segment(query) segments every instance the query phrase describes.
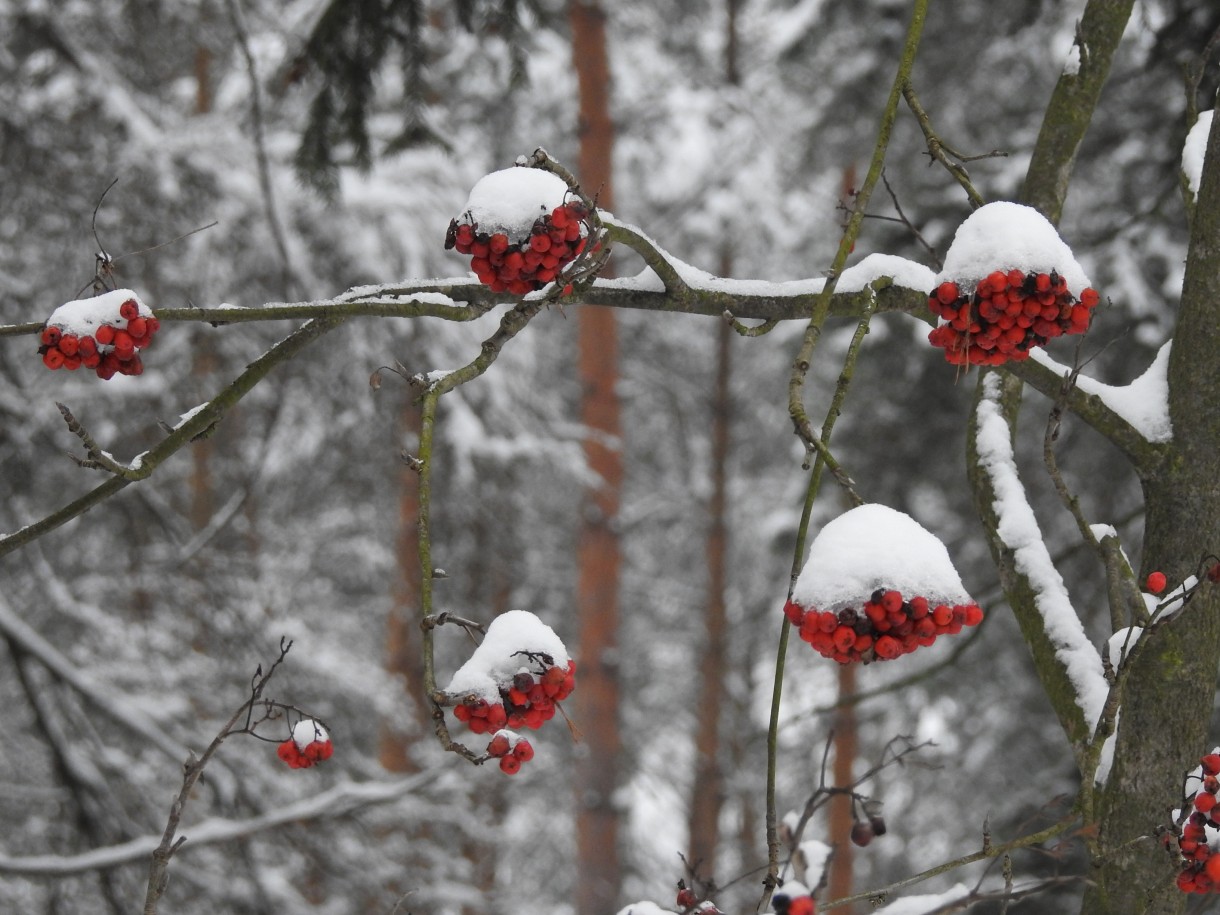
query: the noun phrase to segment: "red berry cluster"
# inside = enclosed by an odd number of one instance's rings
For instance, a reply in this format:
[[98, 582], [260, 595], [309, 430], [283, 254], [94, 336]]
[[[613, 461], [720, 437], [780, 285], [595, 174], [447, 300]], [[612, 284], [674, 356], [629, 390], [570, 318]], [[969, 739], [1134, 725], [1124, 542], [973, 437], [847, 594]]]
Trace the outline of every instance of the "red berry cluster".
[[454, 707], [454, 717], [466, 724], [475, 735], [493, 732], [505, 727], [513, 730], [523, 727], [537, 729], [554, 716], [556, 704], [568, 697], [575, 687], [575, 661], [569, 661], [566, 669], [542, 662], [543, 666], [535, 671], [521, 670], [507, 683], [499, 686], [501, 702], [490, 702], [480, 697], [471, 697]]
[[776, 915], [816, 915], [816, 902], [811, 895], [804, 893], [793, 895], [782, 890], [777, 890], [772, 900], [772, 906]]
[[799, 626], [799, 636], [822, 655], [844, 664], [859, 661], [890, 660], [933, 643], [939, 635], [958, 633], [965, 626], [976, 626], [983, 618], [983, 612], [976, 604], [932, 605], [925, 597], [915, 596], [906, 601], [899, 591], [877, 589], [859, 610], [847, 607], [835, 612], [806, 609], [792, 601], [787, 602], [783, 611], [793, 625]]
[[276, 755], [293, 769], [308, 768], [319, 762], [329, 759], [333, 753], [333, 744], [325, 729], [315, 721], [303, 720], [293, 729], [293, 736], [279, 744]]
[[1178, 838], [1178, 847], [1183, 859], [1183, 868], [1177, 879], [1177, 885], [1182, 891], [1190, 893], [1220, 893], [1220, 852], [1208, 843], [1207, 828], [1220, 829], [1220, 804], [1216, 795], [1220, 792], [1220, 754], [1212, 753], [1201, 758], [1202, 772], [1202, 786], [1194, 796], [1192, 804], [1193, 808]]
[[691, 915], [722, 915], [721, 910], [710, 900], [699, 902], [695, 891], [685, 885], [684, 881], [679, 881], [676, 899], [676, 904], [679, 909]]
[[850, 835], [851, 842], [860, 847], [864, 847], [870, 844], [874, 838], [886, 834], [887, 826], [883, 817], [879, 815], [874, 815], [865, 819], [857, 820], [853, 825]]
[[1082, 290], [1078, 301], [1068, 289], [1066, 280], [1056, 273], [1027, 273], [1015, 269], [1007, 271], [997, 270], [980, 281], [972, 294], [950, 281], [942, 282], [929, 296], [929, 309], [944, 321], [929, 334], [929, 342], [944, 349], [947, 362], [957, 365], [995, 365], [1027, 359], [1031, 349], [1063, 334], [1081, 334], [1088, 328], [1093, 308], [1099, 303], [1099, 294], [1092, 287]]
[[116, 374], [139, 375], [144, 371], [139, 352], [148, 346], [160, 327], [160, 322], [149, 314], [142, 314], [139, 304], [135, 299], [128, 299], [119, 306], [118, 313], [110, 320], [99, 324], [92, 334], [78, 334], [61, 325], [49, 322], [42, 331], [39, 352], [46, 367], [53, 370], [63, 368], [71, 371], [83, 367], [93, 369], [99, 378], [107, 381]]
[[588, 208], [578, 200], [571, 200], [535, 220], [528, 234], [523, 237], [511, 238], [504, 232], [488, 233], [479, 231], [477, 223], [452, 220], [447, 233], [445, 247], [472, 256], [471, 267], [480, 281], [494, 291], [523, 295], [543, 287], [557, 278], [563, 269], [584, 250], [587, 238], [587, 229], [584, 222], [588, 216]]
[[498, 758], [500, 769], [505, 773], [510, 775], [515, 774], [520, 770], [523, 764], [533, 759], [534, 751], [529, 741], [508, 730], [501, 729], [496, 732], [489, 743], [487, 749], [488, 756]]

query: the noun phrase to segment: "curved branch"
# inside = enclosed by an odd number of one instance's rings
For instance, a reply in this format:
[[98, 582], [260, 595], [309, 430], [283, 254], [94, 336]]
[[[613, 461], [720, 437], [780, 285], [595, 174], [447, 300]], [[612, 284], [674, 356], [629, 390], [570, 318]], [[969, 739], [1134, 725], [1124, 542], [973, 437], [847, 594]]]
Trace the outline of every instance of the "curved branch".
[[1047, 107], [1020, 197], [1022, 201], [1038, 209], [1054, 224], [1058, 224], [1078, 150], [1090, 123], [1109, 73], [1113, 57], [1131, 14], [1135, 0], [1089, 0], [1077, 29], [1074, 51], [1080, 61], [1077, 67], [1065, 66]]
[[[435, 780], [436, 772], [430, 769], [401, 780], [360, 783], [345, 782], [318, 794], [278, 807], [271, 811], [245, 820], [210, 818], [191, 825], [189, 843], [181, 850], [186, 851], [245, 838], [285, 825], [344, 816], [371, 805], [394, 802]], [[160, 835], [147, 835], [130, 841], [69, 856], [52, 854], [23, 856], [0, 855], [0, 873], [16, 876], [47, 877], [63, 877], [122, 866], [146, 860], [162, 839]], [[445, 808], [439, 807], [429, 815], [431, 820], [444, 816]]]
[[275, 345], [248, 366], [244, 372], [206, 404], [192, 411], [165, 439], [148, 451], [136, 456], [127, 466], [133, 475], [114, 476], [85, 495], [38, 521], [0, 538], [0, 556], [4, 556], [75, 518], [112, 496], [132, 482], [136, 474], [146, 478], [166, 459], [198, 437], [207, 434], [226, 413], [278, 365], [292, 358], [320, 337], [342, 324], [347, 319], [343, 314], [333, 313], [325, 317], [312, 320]]
[[[1057, 579], [1028, 504], [1017, 490], [1021, 485], [1012, 456], [1012, 434], [1020, 404], [1020, 380], [1010, 376], [1001, 383], [1000, 376], [985, 371], [980, 378], [967, 432], [967, 457], [968, 479], [1002, 585], [1033, 659], [1035, 670], [1073, 750], [1078, 766], [1082, 766], [1105, 690], [1100, 655], [1096, 659], [1095, 678], [1087, 652], [1092, 648], [1082, 633], [1072, 629], [1067, 610], [1055, 605], [1057, 632], [1050, 632], [1050, 609], [1044, 614], [1041, 601], [1067, 600], [1061, 580]], [[1007, 447], [997, 439], [1006, 426]]]

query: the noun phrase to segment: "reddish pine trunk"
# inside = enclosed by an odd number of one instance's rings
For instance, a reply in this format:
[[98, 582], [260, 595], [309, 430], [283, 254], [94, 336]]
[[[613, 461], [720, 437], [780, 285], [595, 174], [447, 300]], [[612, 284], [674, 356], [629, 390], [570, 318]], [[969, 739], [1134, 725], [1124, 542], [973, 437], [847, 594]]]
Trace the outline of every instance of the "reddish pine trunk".
[[[725, 597], [727, 587], [726, 470], [730, 440], [730, 339], [733, 332], [728, 323], [720, 322], [717, 336], [717, 367], [712, 404], [711, 455], [712, 492], [709, 507], [709, 528], [705, 551], [708, 573], [708, 592], [703, 623], [706, 638], [700, 658], [697, 727], [695, 742], [695, 768], [689, 816], [690, 835], [688, 861], [700, 876], [711, 877], [716, 874], [716, 857], [719, 840], [719, 821], [725, 795], [721, 740], [721, 713], [726, 704], [727, 632]], [[729, 258], [726, 254], [722, 261], [722, 275], [728, 275]]]
[[[616, 320], [612, 310], [586, 306], [578, 309], [578, 369], [583, 388], [581, 414], [589, 433], [585, 441], [585, 458], [600, 484], [588, 492], [578, 544], [578, 593], [579, 687], [574, 695], [576, 719], [585, 736], [585, 751], [576, 764], [577, 836], [576, 912], [580, 915], [599, 915], [617, 910], [621, 871], [618, 849], [619, 814], [613, 798], [619, 782], [621, 743], [618, 718], [619, 690], [617, 669], [618, 591], [621, 557], [615, 524], [623, 475], [619, 402], [614, 388], [618, 378]], [[606, 209], [612, 208], [611, 163], [614, 129], [609, 113], [609, 77], [604, 14], [596, 2], [573, 1], [569, 6], [575, 68], [578, 76], [580, 111], [579, 169], [583, 185]]]
[[[420, 607], [419, 510], [419, 477], [415, 471], [405, 467], [401, 472], [402, 486], [399, 498], [399, 525], [396, 548], [398, 574], [393, 589], [393, 602], [386, 624], [386, 670], [402, 678], [413, 707], [418, 711], [418, 733], [426, 733], [430, 727], [424, 696], [419, 620]], [[378, 757], [382, 766], [390, 772], [410, 772], [416, 769], [408, 751], [413, 736], [394, 729], [384, 722], [380, 730]], [[421, 415], [418, 406], [409, 402], [403, 409], [402, 422], [407, 438], [418, 438], [421, 430]]]
[[[830, 865], [827, 898], [838, 899], [852, 894], [854, 847], [849, 838], [854, 821], [851, 796], [837, 795], [831, 799], [829, 807], [829, 834], [835, 853]], [[845, 704], [840, 707], [835, 719], [833, 781], [835, 787], [844, 787], [852, 784], [854, 763], [858, 752], [857, 739], [857, 725], [854, 705]], [[847, 700], [855, 691], [855, 665], [841, 665], [839, 672], [839, 700]], [[850, 915], [852, 907], [842, 909], [844, 915]]]

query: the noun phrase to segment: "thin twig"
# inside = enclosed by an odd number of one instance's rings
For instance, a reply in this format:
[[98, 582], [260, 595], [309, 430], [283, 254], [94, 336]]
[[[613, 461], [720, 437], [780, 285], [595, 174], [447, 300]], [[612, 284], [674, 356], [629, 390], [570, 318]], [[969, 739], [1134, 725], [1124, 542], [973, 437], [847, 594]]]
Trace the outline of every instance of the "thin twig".
[[1007, 156], [1006, 152], [995, 150], [989, 153], [973, 156], [965, 156], [943, 142], [932, 128], [930, 117], [919, 101], [909, 80], [903, 85], [903, 95], [916, 118], [925, 137], [929, 158], [941, 164], [966, 192], [972, 208], [979, 208], [986, 202], [975, 188], [963, 163], [980, 159]]
[[926, 239], [919, 230], [906, 215], [896, 193], [888, 180], [885, 170], [882, 170], [881, 180], [898, 215], [897, 220], [913, 234], [917, 241], [927, 252], [938, 272], [942, 270], [944, 264], [935, 249]]
[[259, 700], [264, 689], [285, 659], [292, 646], [292, 640], [281, 639], [278, 656], [265, 673], [260, 673], [253, 682], [250, 696], [236, 711], [216, 735], [200, 757], [191, 756], [185, 763], [182, 788], [173, 801], [161, 842], [153, 852], [143, 913], [147, 915], [156, 915], [158, 904], [166, 889], [170, 861], [186, 840], [186, 836], [175, 838], [183, 812], [193, 789], [211, 758], [234, 730], [235, 724], [248, 714], [248, 710]]

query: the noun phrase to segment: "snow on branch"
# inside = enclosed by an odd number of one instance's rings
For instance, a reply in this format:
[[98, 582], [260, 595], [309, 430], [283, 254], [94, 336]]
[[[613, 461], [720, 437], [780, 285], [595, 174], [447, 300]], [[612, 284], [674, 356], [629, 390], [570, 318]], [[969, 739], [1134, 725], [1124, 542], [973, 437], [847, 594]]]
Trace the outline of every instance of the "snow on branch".
[[[434, 771], [426, 771], [401, 779], [360, 783], [345, 782], [318, 794], [244, 820], [235, 820], [219, 817], [205, 819], [191, 826], [185, 850], [243, 839], [286, 824], [345, 816], [367, 806], [392, 803], [412, 794], [435, 778]], [[161, 841], [161, 835], [146, 835], [126, 842], [73, 855], [53, 855], [12, 856], [0, 854], [0, 874], [61, 877], [146, 861]], [[439, 810], [430, 812], [429, 818], [434, 819], [443, 814]]]
[[[1083, 374], [1077, 374], [1074, 385], [1087, 395], [1095, 397], [1110, 411], [1128, 424], [1149, 443], [1165, 443], [1172, 440], [1173, 432], [1169, 414], [1168, 398], [1169, 394], [1168, 369], [1171, 342], [1165, 342], [1153, 361], [1143, 373], [1126, 385], [1117, 386], [1105, 384]], [[1071, 370], [1056, 361], [1043, 350], [1034, 350], [1031, 358], [1062, 377]]]
[[1109, 691], [1100, 654], [1088, 639], [1062, 578], [1055, 567], [1018, 474], [1007, 421], [1000, 406], [1000, 377], [990, 373], [983, 380], [983, 395], [978, 403], [976, 443], [979, 467], [990, 479], [997, 521], [996, 535], [1013, 554], [1017, 573], [1028, 581], [1046, 634], [1054, 648], [1056, 661], [1062, 665], [1075, 691], [1075, 700], [1091, 730], [1099, 722]]

